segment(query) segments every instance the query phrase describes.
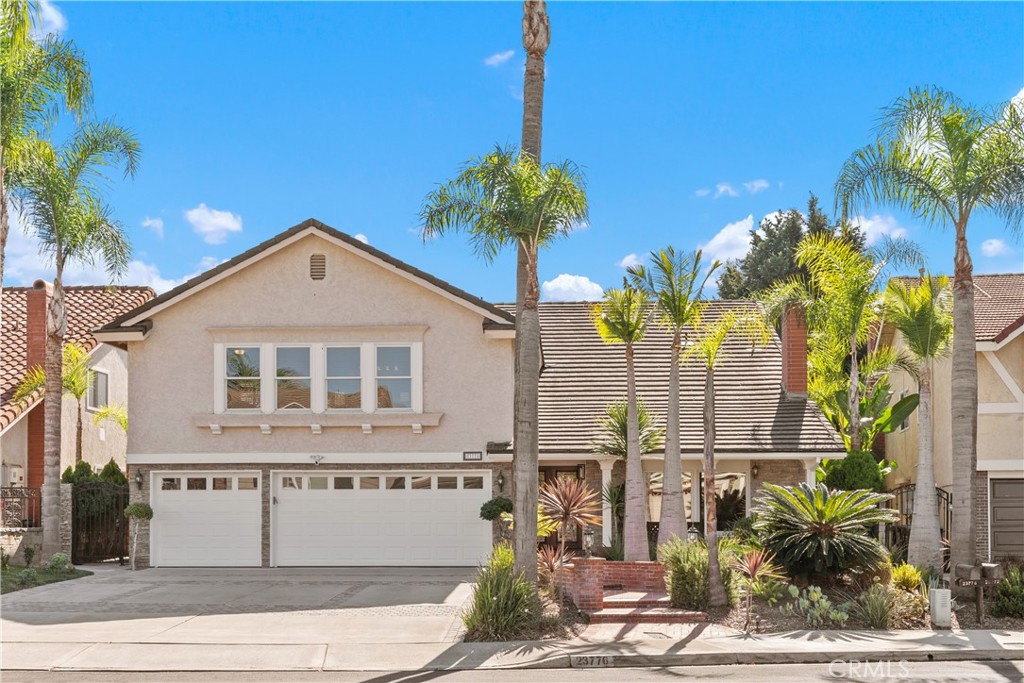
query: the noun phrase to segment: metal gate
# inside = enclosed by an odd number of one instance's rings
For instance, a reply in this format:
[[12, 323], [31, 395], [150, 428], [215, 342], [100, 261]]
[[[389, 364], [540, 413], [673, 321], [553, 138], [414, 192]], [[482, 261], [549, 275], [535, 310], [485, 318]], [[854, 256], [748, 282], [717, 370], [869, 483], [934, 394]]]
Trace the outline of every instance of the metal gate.
[[76, 564], [117, 559], [122, 565], [128, 553], [128, 525], [123, 513], [129, 501], [129, 486], [102, 481], [90, 481], [74, 485], [72, 493], [72, 561]]
[[[899, 512], [899, 521], [885, 525], [884, 544], [893, 552], [893, 560], [905, 560], [909, 541], [910, 529], [914, 513], [913, 504], [916, 484], [909, 483], [887, 492], [894, 497], [882, 505]], [[951, 493], [944, 489], [936, 487], [939, 528], [943, 546], [942, 550], [944, 566], [949, 564], [949, 535], [952, 522]]]

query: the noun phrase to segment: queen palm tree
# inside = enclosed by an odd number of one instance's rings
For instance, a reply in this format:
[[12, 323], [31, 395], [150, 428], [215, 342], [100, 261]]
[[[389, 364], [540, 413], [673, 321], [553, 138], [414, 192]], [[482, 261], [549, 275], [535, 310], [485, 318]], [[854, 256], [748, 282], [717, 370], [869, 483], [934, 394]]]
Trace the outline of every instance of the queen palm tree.
[[627, 377], [626, 469], [625, 486], [624, 560], [629, 561], [644, 561], [650, 559], [646, 528], [646, 482], [642, 465], [634, 357], [635, 345], [643, 339], [648, 326], [651, 310], [649, 298], [645, 290], [634, 287], [625, 282], [623, 288], [606, 290], [602, 303], [594, 305], [593, 318], [596, 329], [606, 343], [624, 343]]
[[121, 275], [127, 267], [131, 251], [128, 239], [101, 195], [108, 178], [105, 172], [112, 166], [123, 166], [124, 176], [134, 176], [141, 152], [135, 137], [126, 129], [108, 121], [88, 124], [76, 130], [59, 149], [42, 140], [35, 140], [24, 149], [17, 193], [27, 225], [40, 241], [44, 255], [50, 258], [55, 269], [52, 297], [46, 313], [46, 331], [44, 411], [44, 471], [42, 496], [43, 552], [48, 555], [58, 548], [60, 436], [61, 432], [62, 346], [67, 324], [63, 283], [64, 268], [69, 263], [102, 264], [112, 279]]
[[952, 321], [949, 282], [945, 276], [934, 278], [923, 273], [917, 286], [898, 279], [891, 280], [885, 294], [885, 318], [899, 331], [917, 366], [916, 376], [919, 394], [918, 419], [918, 454], [914, 500], [914, 516], [909, 539], [908, 562], [917, 566], [927, 566], [937, 571], [942, 568], [940, 535], [933, 463], [932, 390], [933, 362], [947, 353], [952, 332]]
[[724, 345], [730, 337], [741, 336], [755, 345], [765, 345], [768, 341], [768, 327], [763, 323], [761, 311], [752, 309], [744, 311], [727, 311], [716, 319], [702, 319], [698, 325], [699, 337], [684, 351], [684, 357], [695, 359], [705, 368], [705, 379], [703, 417], [704, 429], [703, 460], [705, 539], [708, 551], [709, 571], [709, 604], [714, 607], [723, 607], [729, 602], [722, 579], [717, 536], [717, 512], [715, 482], [716, 478], [715, 455], [716, 423], [715, 405], [716, 401], [715, 372], [724, 358]]
[[650, 268], [640, 265], [628, 269], [634, 286], [644, 289], [655, 302], [659, 322], [672, 333], [668, 400], [667, 404], [662, 501], [658, 540], [659, 544], [669, 541], [674, 536], [685, 539], [685, 513], [682, 486], [680, 402], [680, 364], [684, 332], [695, 323], [704, 305], [702, 299], [703, 287], [720, 264], [716, 259], [701, 279], [702, 253], [699, 249], [692, 254], [678, 253], [670, 246], [650, 255]]
[[955, 235], [951, 401], [953, 486], [951, 548], [951, 564], [973, 564], [976, 558], [974, 511], [974, 482], [976, 473], [978, 396], [974, 301], [973, 267], [967, 241], [969, 220], [977, 211], [987, 211], [999, 218], [1010, 231], [1019, 232], [1024, 218], [1024, 101], [983, 110], [964, 102], [951, 93], [935, 87], [913, 89], [884, 110], [876, 142], [855, 151], [843, 166], [836, 184], [836, 205], [846, 216], [865, 209], [873, 203], [901, 207], [936, 227], [952, 227]]
[[539, 287], [537, 272], [537, 249], [569, 234], [588, 219], [584, 174], [571, 162], [539, 166], [531, 156], [499, 147], [491, 152], [471, 161], [461, 173], [428, 194], [421, 211], [423, 238], [428, 239], [452, 232], [465, 232], [478, 255], [491, 262], [505, 247], [513, 246], [526, 251], [528, 273], [524, 304], [516, 321], [517, 333], [516, 412], [514, 438], [515, 456], [513, 460], [514, 518], [519, 521], [512, 532], [516, 571], [536, 581], [536, 511], [538, 503], [538, 436], [536, 418], [540, 360]]
[[9, 230], [8, 201], [9, 190], [18, 188], [19, 151], [51, 127], [59, 104], [79, 117], [85, 113], [91, 101], [91, 82], [86, 62], [73, 43], [51, 35], [38, 40], [32, 36], [32, 28], [40, 24], [38, 3], [27, 0], [0, 0], [0, 281], [3, 280], [6, 242]]

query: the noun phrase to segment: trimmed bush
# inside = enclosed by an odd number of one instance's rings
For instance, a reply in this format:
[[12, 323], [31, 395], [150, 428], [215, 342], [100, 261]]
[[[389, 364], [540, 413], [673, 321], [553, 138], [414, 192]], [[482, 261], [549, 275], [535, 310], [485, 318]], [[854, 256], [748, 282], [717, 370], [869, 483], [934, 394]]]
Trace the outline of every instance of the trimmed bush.
[[990, 609], [992, 614], [999, 617], [1007, 617], [1024, 618], [1024, 575], [1018, 567], [1011, 567], [1004, 578], [996, 585]]
[[503, 512], [511, 514], [513, 510], [513, 503], [508, 497], [498, 496], [486, 502], [481, 506], [480, 513], [481, 520], [490, 521], [494, 521], [500, 518]]
[[537, 628], [542, 616], [541, 602], [535, 588], [520, 574], [516, 574], [513, 567], [514, 557], [510, 544], [503, 543], [495, 546], [487, 565], [481, 568], [470, 607], [462, 617], [467, 630], [466, 641], [501, 641], [518, 639], [528, 635]]
[[911, 592], [917, 592], [922, 584], [922, 574], [921, 570], [911, 564], [903, 563], [893, 568], [891, 576], [891, 585], [904, 591]]
[[[665, 566], [665, 580], [670, 599], [671, 605], [678, 608], [699, 611], [707, 609], [709, 602], [709, 564], [707, 546], [701, 541], [686, 541], [676, 538], [658, 547], [658, 558]], [[737, 554], [735, 544], [724, 540], [719, 543], [719, 557], [722, 579], [730, 604], [734, 605], [738, 602], [739, 592], [739, 581], [732, 564]]]
[[67, 555], [58, 552], [51, 556], [46, 565], [47, 570], [55, 574], [61, 574], [68, 573], [73, 567]]
[[874, 456], [870, 453], [863, 451], [851, 451], [844, 459], [831, 461], [825, 477], [824, 482], [829, 488], [850, 491], [864, 489], [874, 491], [879, 491], [884, 488], [884, 480]]

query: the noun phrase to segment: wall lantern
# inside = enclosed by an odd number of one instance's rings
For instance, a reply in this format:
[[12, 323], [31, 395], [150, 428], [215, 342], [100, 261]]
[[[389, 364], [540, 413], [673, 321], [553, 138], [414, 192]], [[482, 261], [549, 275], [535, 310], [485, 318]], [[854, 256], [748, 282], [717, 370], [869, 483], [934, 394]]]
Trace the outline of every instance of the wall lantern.
[[755, 464], [753, 464], [750, 469], [751, 476], [754, 478], [758, 477], [759, 471], [759, 467]]
[[143, 475], [141, 471], [136, 471], [134, 478], [135, 484], [136, 482], [137, 489], [141, 490], [143, 486]]
[[588, 527], [583, 534], [583, 547], [586, 557], [591, 557], [595, 537], [595, 533], [593, 527]]
[[498, 486], [499, 492], [503, 492], [505, 480], [503, 473], [499, 471], [496, 478], [496, 482]]
[[585, 479], [586, 475], [586, 471], [585, 464], [582, 463], [577, 465], [577, 479]]

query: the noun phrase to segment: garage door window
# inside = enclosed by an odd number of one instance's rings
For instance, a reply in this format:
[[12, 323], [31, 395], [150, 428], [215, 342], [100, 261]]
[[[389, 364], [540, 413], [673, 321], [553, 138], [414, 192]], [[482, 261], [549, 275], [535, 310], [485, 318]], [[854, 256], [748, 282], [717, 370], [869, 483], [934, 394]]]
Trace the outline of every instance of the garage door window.
[[302, 489], [302, 477], [282, 477], [282, 488], [287, 489]]
[[193, 478], [191, 477], [186, 479], [186, 486], [187, 490], [207, 490], [207, 480], [205, 477], [201, 478]]
[[309, 477], [308, 482], [308, 488], [311, 490], [328, 490], [328, 478], [324, 476], [322, 477]]
[[232, 478], [228, 477], [214, 477], [212, 480], [212, 490], [227, 491], [232, 490]]
[[411, 476], [411, 488], [415, 490], [430, 490], [432, 487], [432, 477], [428, 476]]
[[360, 489], [367, 490], [380, 489], [380, 478], [375, 476], [371, 477], [364, 476], [360, 478]]
[[179, 478], [161, 478], [161, 490], [169, 491], [172, 490], [180, 490], [181, 487]]
[[438, 476], [437, 481], [437, 489], [457, 489], [458, 476]]
[[258, 477], [238, 477], [237, 481], [238, 485], [238, 490], [254, 490], [258, 488]]
[[463, 489], [483, 489], [483, 476], [467, 476], [463, 478]]

